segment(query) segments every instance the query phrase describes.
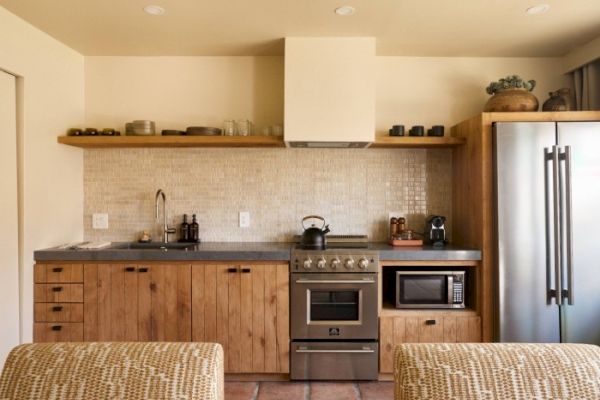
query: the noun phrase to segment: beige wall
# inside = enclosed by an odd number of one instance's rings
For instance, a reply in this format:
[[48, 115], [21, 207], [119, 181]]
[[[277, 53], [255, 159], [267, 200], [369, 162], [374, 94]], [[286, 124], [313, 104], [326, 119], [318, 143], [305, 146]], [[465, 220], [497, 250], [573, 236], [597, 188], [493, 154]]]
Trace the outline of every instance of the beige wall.
[[558, 58], [435, 58], [403, 57], [377, 57], [376, 117], [378, 134], [387, 134], [388, 129], [395, 124], [404, 124], [407, 128], [413, 125], [423, 125], [428, 126], [440, 124], [450, 126], [481, 112], [489, 96], [484, 89], [490, 82], [509, 75], [516, 74], [527, 80], [535, 79], [538, 84], [533, 93], [537, 96], [541, 105], [548, 97], [548, 92], [570, 85], [570, 81], [562, 73], [562, 59]]
[[[256, 132], [260, 133], [263, 127], [283, 123], [283, 57], [86, 57], [85, 65], [86, 93], [86, 124], [100, 128], [109, 127], [124, 129], [124, 123], [136, 119], [151, 119], [157, 121], [158, 129], [173, 128], [183, 129], [188, 126], [198, 125], [221, 126], [225, 118], [248, 118], [255, 122]], [[488, 83], [510, 74], [518, 74], [527, 79], [536, 79], [539, 85], [534, 91], [541, 103], [547, 98], [547, 92], [571, 84], [563, 73], [562, 58], [438, 58], [416, 57], [376, 57], [376, 129], [378, 134], [385, 134], [392, 124], [402, 123], [408, 126], [418, 124], [428, 125], [443, 124], [449, 126], [480, 112], [489, 97], [484, 91]]]
[[565, 72], [570, 72], [584, 65], [594, 61], [600, 58], [600, 36], [582, 46], [577, 47], [568, 53], [564, 58], [564, 66], [563, 68]]
[[17, 148], [16, 81], [15, 77], [0, 70], [0, 172], [0, 219], [2, 228], [0, 234], [0, 315], [2, 319], [2, 329], [0, 329], [0, 367], [4, 364], [5, 359], [12, 347], [18, 345], [20, 340], [19, 291], [18, 220]]
[[20, 133], [19, 165], [20, 169], [20, 222], [21, 228], [20, 241], [21, 273], [21, 341], [30, 341], [32, 337], [33, 311], [33, 251], [63, 242], [81, 239], [82, 235], [83, 193], [82, 154], [81, 150], [57, 144], [56, 137], [72, 125], [82, 123], [84, 100], [83, 56], [67, 47], [0, 7], [0, 68], [19, 76], [19, 114], [18, 129]]
[[124, 130], [125, 122], [140, 119], [150, 119], [156, 121], [158, 130], [167, 129], [184, 129], [189, 126], [211, 126], [222, 127], [224, 118], [249, 119], [255, 123], [256, 132], [261, 132], [263, 127], [283, 124], [283, 57], [85, 57], [86, 111], [86, 125], [99, 128], [110, 127]]

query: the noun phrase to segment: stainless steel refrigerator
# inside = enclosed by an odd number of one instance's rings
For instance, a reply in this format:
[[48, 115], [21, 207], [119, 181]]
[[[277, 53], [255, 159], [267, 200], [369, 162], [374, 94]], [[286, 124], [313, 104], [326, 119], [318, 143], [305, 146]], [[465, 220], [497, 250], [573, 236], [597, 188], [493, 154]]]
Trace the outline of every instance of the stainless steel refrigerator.
[[495, 212], [497, 235], [496, 340], [503, 342], [559, 342], [600, 344], [600, 122], [543, 122], [495, 123], [494, 128]]

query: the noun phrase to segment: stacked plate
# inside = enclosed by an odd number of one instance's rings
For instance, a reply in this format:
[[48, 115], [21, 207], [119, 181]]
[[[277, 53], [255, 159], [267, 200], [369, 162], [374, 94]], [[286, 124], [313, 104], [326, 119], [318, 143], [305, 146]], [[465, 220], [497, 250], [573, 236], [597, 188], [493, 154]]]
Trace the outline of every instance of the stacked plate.
[[217, 136], [222, 134], [222, 130], [220, 128], [208, 127], [188, 127], [186, 130], [186, 135], [210, 136]]
[[136, 120], [125, 124], [126, 130], [126, 135], [155, 135], [155, 122], [148, 120]]

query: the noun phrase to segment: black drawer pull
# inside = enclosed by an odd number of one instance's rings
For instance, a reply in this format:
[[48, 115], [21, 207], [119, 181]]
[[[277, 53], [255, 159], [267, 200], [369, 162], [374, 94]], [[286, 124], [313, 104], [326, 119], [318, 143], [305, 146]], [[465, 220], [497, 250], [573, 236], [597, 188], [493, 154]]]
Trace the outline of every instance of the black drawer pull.
[[63, 272], [63, 268], [61, 267], [56, 267], [52, 269], [52, 272], [57, 273]]
[[236, 268], [228, 268], [228, 273], [234, 273], [238, 272], [238, 269]]
[[133, 272], [135, 271], [135, 267], [126, 267], [125, 270], [127, 272]]
[[64, 309], [63, 308], [62, 306], [54, 306], [53, 308], [52, 306], [52, 311], [55, 312], [60, 312]]
[[148, 268], [143, 267], [145, 268], [140, 268], [139, 267], [138, 272], [143, 273], [144, 273], [148, 272]]
[[52, 290], [54, 292], [60, 292], [64, 289], [61, 287], [53, 287]]
[[250, 273], [251, 271], [251, 269], [249, 268], [242, 268], [241, 272], [244, 273]]
[[425, 323], [427, 325], [434, 325], [436, 324], [436, 320], [435, 320], [429, 319], [431, 320], [426, 320]]
[[52, 331], [60, 331], [62, 330], [62, 326], [58, 325], [55, 325], [51, 327]]

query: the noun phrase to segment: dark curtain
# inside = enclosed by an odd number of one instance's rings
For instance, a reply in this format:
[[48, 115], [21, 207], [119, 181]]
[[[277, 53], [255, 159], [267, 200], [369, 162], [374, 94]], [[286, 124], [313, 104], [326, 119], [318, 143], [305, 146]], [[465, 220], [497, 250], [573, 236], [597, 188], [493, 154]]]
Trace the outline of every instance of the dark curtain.
[[600, 59], [576, 69], [572, 73], [573, 83], [575, 94], [576, 110], [600, 110]]

